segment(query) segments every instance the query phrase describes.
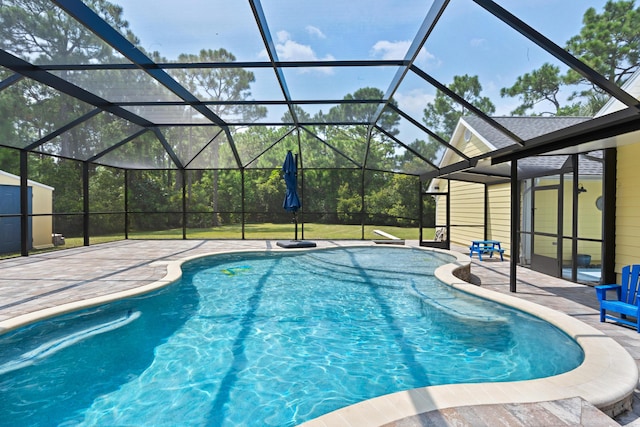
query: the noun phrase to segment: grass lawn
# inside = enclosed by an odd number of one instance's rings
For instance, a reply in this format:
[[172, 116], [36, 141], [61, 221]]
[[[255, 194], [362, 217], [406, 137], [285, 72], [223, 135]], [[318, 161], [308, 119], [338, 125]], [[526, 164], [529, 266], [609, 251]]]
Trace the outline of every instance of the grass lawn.
[[[304, 239], [353, 239], [357, 240], [362, 238], [362, 229], [360, 225], [337, 225], [304, 223]], [[245, 239], [294, 239], [295, 228], [294, 224], [284, 224], [263, 223], [259, 224], [245, 224]], [[192, 239], [240, 239], [242, 235], [241, 225], [230, 225], [213, 228], [201, 229], [187, 229], [187, 238]], [[372, 226], [365, 226], [364, 239], [378, 239], [382, 237], [374, 233], [373, 229], [379, 229], [402, 239], [417, 240], [419, 236], [419, 228], [408, 228], [385, 226]], [[128, 237], [139, 239], [168, 238], [182, 238], [182, 228], [164, 231], [154, 232], [130, 232]], [[423, 230], [426, 239], [432, 238], [433, 229]], [[302, 239], [302, 226], [298, 225], [298, 238]]]
[[[304, 238], [324, 240], [330, 239], [339, 240], [358, 240], [362, 238], [362, 229], [360, 225], [334, 225], [326, 224], [304, 223]], [[265, 239], [271, 239], [290, 240], [294, 239], [294, 224], [261, 223], [261, 224], [245, 224], [245, 238], [258, 240]], [[187, 239], [242, 239], [242, 229], [240, 225], [227, 225], [215, 228], [197, 229], [193, 228], [187, 229]], [[418, 228], [404, 228], [400, 227], [365, 225], [364, 240], [385, 239], [372, 231], [378, 229], [404, 240], [417, 240], [419, 236]], [[129, 239], [182, 239], [182, 229], [172, 229], [163, 231], [129, 232]], [[65, 237], [65, 245], [56, 247], [29, 251], [33, 253], [83, 246], [85, 240], [81, 237]], [[125, 239], [124, 234], [90, 237], [90, 245]], [[433, 239], [435, 229], [423, 229], [423, 236], [425, 240]], [[21, 254], [0, 254], [0, 259], [14, 257]], [[298, 225], [298, 239], [302, 239], [302, 226]]]

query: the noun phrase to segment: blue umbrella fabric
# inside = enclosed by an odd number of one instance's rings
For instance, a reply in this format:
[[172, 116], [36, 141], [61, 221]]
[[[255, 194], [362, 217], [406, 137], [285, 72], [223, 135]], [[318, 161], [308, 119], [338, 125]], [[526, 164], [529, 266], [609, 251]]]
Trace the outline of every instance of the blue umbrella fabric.
[[283, 203], [283, 208], [290, 212], [295, 212], [302, 206], [297, 193], [297, 164], [291, 151], [288, 151], [284, 161], [282, 169], [286, 186], [286, 191]]
[[295, 229], [294, 240], [290, 241], [280, 241], [276, 242], [278, 246], [285, 248], [307, 248], [316, 247], [316, 243], [303, 240], [298, 240], [298, 229], [297, 212], [301, 207], [301, 203], [297, 193], [297, 163], [291, 151], [288, 151], [283, 164], [282, 170], [286, 185], [286, 190], [283, 207], [286, 211], [292, 212], [293, 216], [293, 221], [295, 225]]

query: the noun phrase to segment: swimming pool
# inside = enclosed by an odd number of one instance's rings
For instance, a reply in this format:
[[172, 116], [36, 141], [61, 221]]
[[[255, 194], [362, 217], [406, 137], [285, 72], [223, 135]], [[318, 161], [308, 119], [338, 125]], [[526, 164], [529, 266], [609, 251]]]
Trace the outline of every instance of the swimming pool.
[[[462, 382], [510, 381], [553, 375], [575, 368], [582, 360], [581, 348], [559, 330], [530, 316], [495, 304], [476, 305], [473, 299], [433, 280], [433, 268], [452, 260], [451, 256], [404, 248], [353, 248], [288, 254], [248, 253], [218, 256], [185, 264], [182, 283], [151, 294], [34, 325], [3, 336], [0, 384], [4, 399], [0, 406], [3, 413], [15, 413], [18, 406], [34, 421], [39, 416], [46, 423], [106, 425], [139, 424], [141, 419], [155, 425], [190, 422], [196, 425], [247, 424], [247, 419], [262, 425], [293, 425], [354, 402], [387, 393], [429, 385]], [[162, 311], [152, 315], [154, 307], [163, 307]], [[73, 372], [64, 369], [65, 364], [72, 364]], [[544, 335], [543, 343], [532, 339]], [[536, 360], [530, 352], [544, 356]]]

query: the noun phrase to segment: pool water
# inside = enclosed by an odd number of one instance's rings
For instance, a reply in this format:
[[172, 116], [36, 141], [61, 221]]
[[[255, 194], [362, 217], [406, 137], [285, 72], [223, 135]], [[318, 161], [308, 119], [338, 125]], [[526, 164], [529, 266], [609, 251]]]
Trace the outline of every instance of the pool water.
[[584, 357], [581, 348], [561, 331], [537, 318], [451, 289], [434, 278], [433, 270], [455, 259], [449, 255], [408, 248], [359, 247], [285, 253], [248, 253], [219, 255], [188, 262], [181, 281], [160, 291], [40, 323], [0, 337], [0, 425], [103, 425], [292, 426], [365, 399], [412, 388], [441, 384], [524, 380], [557, 375], [577, 367]]

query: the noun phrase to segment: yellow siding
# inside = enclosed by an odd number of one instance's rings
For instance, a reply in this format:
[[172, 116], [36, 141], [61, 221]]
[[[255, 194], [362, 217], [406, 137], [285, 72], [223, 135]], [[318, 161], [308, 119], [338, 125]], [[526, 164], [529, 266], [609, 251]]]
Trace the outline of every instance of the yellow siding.
[[[579, 216], [578, 227], [578, 237], [587, 238], [591, 238], [602, 239], [602, 212], [597, 209], [596, 204], [596, 200], [603, 195], [602, 182], [600, 179], [591, 180], [583, 179], [579, 182], [587, 191], [578, 195], [578, 212]], [[598, 258], [601, 256], [598, 253]]]
[[[484, 226], [484, 185], [464, 182], [451, 181], [451, 243], [465, 247], [470, 245], [471, 240], [480, 240], [484, 238], [485, 231]], [[510, 252], [510, 184], [501, 184], [488, 187], [489, 201], [487, 208], [487, 238], [500, 241], [507, 257]], [[444, 216], [444, 206], [439, 205], [438, 207]]]
[[640, 180], [640, 169], [637, 162], [640, 157], [640, 144], [618, 147], [616, 210], [616, 248], [615, 252], [616, 270], [619, 273], [624, 265], [640, 262], [640, 216], [640, 195], [637, 184]]
[[[452, 244], [467, 247], [472, 240], [482, 240], [485, 235], [484, 213], [485, 203], [485, 186], [481, 184], [470, 183], [455, 181], [450, 181], [450, 202], [451, 206], [450, 219], [450, 239]], [[507, 256], [510, 252], [510, 184], [501, 184], [488, 187], [489, 199], [487, 209], [487, 238], [499, 241]], [[473, 157], [487, 152], [488, 148], [474, 133], [468, 142], [459, 141], [459, 144], [455, 144], [467, 157]], [[445, 223], [446, 207], [444, 203], [437, 203], [437, 223]], [[440, 180], [440, 189], [446, 192], [446, 180]]]
[[451, 243], [463, 246], [469, 246], [472, 240], [482, 240], [484, 237], [484, 185], [478, 184], [455, 181], [450, 181], [450, 199], [451, 208], [450, 213], [451, 228], [450, 232]]
[[[436, 201], [436, 225], [446, 224], [446, 202], [444, 197], [437, 196]], [[440, 191], [446, 192], [448, 188], [448, 180], [440, 180], [439, 183]]]
[[505, 255], [509, 255], [511, 250], [510, 243], [510, 229], [511, 225], [510, 216], [511, 203], [510, 194], [510, 184], [503, 184], [488, 186], [489, 199], [488, 210], [488, 235], [489, 239], [500, 241], [502, 249], [505, 249]]
[[464, 146], [463, 153], [469, 157], [474, 157], [481, 154], [486, 153], [487, 149], [486, 145], [482, 142], [474, 135], [473, 135], [470, 141]]

